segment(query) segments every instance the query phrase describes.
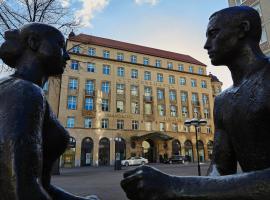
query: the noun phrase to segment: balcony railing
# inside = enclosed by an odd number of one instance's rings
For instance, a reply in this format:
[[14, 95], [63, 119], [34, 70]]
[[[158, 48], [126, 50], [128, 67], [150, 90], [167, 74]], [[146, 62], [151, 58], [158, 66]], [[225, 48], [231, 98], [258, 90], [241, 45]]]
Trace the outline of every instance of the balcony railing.
[[95, 91], [93, 90], [85, 90], [85, 95], [88, 96], [95, 96]]
[[195, 106], [200, 106], [200, 102], [198, 101], [192, 101], [192, 105]]
[[144, 101], [148, 102], [152, 102], [153, 101], [153, 97], [151, 96], [144, 96]]
[[82, 115], [84, 116], [91, 117], [95, 117], [96, 115], [96, 110], [87, 110], [83, 109], [82, 111]]

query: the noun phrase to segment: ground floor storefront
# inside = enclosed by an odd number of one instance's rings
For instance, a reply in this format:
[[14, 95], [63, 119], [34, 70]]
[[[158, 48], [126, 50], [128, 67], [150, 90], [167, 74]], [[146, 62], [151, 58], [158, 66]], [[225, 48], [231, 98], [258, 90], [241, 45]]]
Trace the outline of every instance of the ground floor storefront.
[[[156, 163], [161, 162], [165, 159], [169, 158], [173, 155], [182, 155], [187, 157], [192, 162], [197, 161], [196, 140], [195, 133], [163, 132], [130, 131], [106, 130], [107, 131], [95, 130], [75, 129], [70, 131], [71, 134], [69, 147], [62, 156], [60, 162], [61, 167], [97, 166], [104, 166], [113, 165], [117, 157], [122, 160], [134, 156], [141, 156], [148, 159], [150, 163]], [[213, 137], [209, 134], [199, 134], [198, 141], [198, 148], [199, 158], [201, 162], [209, 161], [211, 158], [213, 147]]]

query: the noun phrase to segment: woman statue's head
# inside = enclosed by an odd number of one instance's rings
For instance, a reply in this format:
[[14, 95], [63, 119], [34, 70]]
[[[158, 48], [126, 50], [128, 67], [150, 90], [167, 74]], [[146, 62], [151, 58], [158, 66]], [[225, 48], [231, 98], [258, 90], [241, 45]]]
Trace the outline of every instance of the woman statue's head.
[[25, 25], [19, 29], [5, 31], [5, 39], [4, 43], [0, 46], [0, 57], [3, 61], [6, 64], [13, 68], [23, 70], [23, 67], [29, 63], [29, 65], [34, 63], [36, 66], [34, 67], [40, 67], [43, 72], [48, 76], [62, 74], [64, 71], [67, 59], [69, 61], [69, 57], [66, 51], [65, 45], [65, 41], [64, 37], [60, 31], [53, 27], [45, 24], [39, 23], [32, 23]]

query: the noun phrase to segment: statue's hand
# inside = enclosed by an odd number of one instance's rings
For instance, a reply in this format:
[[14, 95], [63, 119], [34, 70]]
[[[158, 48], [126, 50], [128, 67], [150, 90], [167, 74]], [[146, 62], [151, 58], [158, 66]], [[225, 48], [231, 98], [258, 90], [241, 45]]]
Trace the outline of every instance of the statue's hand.
[[122, 187], [126, 193], [127, 197], [132, 200], [161, 200], [172, 199], [173, 190], [172, 179], [173, 179], [171, 176], [164, 173], [154, 168], [147, 166], [142, 166], [132, 170], [125, 173], [124, 174], [124, 178], [121, 182]]

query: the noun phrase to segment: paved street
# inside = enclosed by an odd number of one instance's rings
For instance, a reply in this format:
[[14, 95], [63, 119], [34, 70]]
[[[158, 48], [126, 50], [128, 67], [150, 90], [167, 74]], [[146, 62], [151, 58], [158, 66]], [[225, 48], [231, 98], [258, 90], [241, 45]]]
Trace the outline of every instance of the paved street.
[[[52, 180], [53, 183], [74, 194], [85, 196], [91, 194], [96, 194], [103, 200], [127, 200], [123, 191], [120, 186], [120, 182], [122, 178], [122, 174], [126, 171], [130, 169], [134, 169], [136, 167], [125, 167], [118, 171], [114, 171], [113, 167], [83, 167], [85, 168], [61, 169], [61, 176], [54, 176]], [[190, 164], [175, 164], [171, 165], [159, 164], [150, 164], [164, 172], [174, 175], [182, 176], [197, 175], [197, 166], [195, 162]], [[205, 175], [209, 164], [201, 164], [202, 174]]]

